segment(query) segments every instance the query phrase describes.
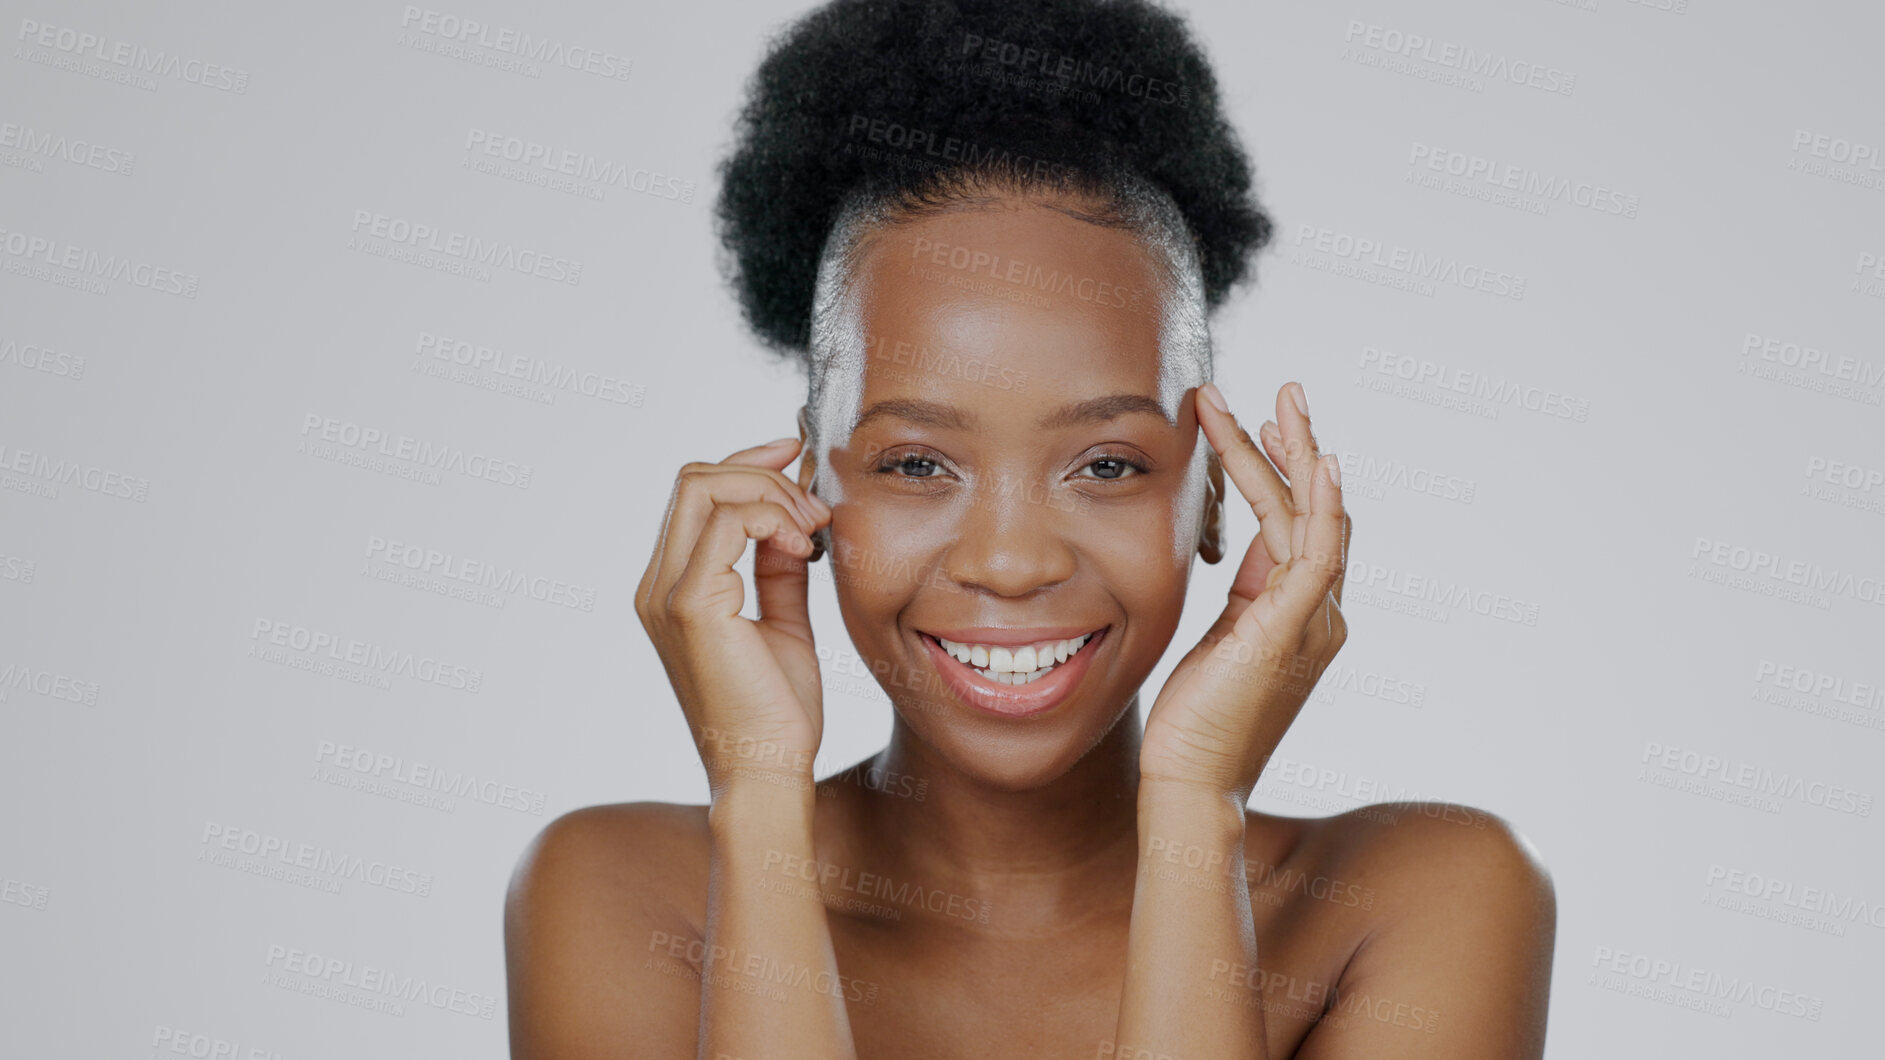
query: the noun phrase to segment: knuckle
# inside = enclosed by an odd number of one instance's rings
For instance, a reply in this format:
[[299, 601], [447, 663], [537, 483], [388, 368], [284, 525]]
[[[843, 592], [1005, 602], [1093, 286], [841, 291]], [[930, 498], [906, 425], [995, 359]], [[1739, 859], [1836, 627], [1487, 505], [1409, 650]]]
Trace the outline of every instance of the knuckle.
[[691, 463], [684, 466], [678, 474], [676, 481], [676, 491], [678, 495], [690, 496], [707, 487], [708, 473], [704, 470], [705, 466], [697, 463]]

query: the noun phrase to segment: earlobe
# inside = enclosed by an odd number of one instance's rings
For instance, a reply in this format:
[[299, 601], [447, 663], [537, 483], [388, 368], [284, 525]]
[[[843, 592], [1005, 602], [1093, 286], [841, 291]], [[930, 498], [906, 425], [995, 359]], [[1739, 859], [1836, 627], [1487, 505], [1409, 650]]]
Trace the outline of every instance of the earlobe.
[[1216, 453], [1212, 451], [1207, 454], [1206, 485], [1203, 517], [1200, 524], [1198, 552], [1207, 563], [1215, 564], [1221, 561], [1224, 555], [1223, 513], [1224, 509], [1224, 482], [1222, 466]]

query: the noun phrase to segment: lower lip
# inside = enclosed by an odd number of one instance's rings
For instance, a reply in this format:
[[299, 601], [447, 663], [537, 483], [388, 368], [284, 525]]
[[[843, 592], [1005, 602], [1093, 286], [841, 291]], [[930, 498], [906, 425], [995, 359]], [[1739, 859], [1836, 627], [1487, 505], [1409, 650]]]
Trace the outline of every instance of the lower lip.
[[1048, 711], [1068, 697], [1087, 671], [1092, 656], [1110, 628], [1095, 633], [1082, 649], [1041, 678], [1022, 686], [1000, 684], [983, 677], [974, 669], [950, 656], [930, 634], [920, 634], [947, 686], [966, 704], [982, 711], [1005, 717], [1027, 717]]

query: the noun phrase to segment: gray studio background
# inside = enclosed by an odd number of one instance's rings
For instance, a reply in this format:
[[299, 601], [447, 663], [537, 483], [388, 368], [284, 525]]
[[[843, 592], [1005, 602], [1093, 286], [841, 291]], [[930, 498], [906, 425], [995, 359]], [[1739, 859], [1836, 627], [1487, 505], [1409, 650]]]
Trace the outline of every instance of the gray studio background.
[[[806, 5], [778, 2], [258, 6], [0, 3], [0, 950], [0, 1051], [10, 1056], [497, 1057], [506, 1053], [499, 901], [524, 843], [558, 813], [602, 801], [705, 801], [698, 758], [631, 604], [677, 467], [792, 433], [803, 380], [756, 350], [716, 274], [708, 214], [733, 109], [767, 32]], [[1406, 796], [1466, 801], [1513, 820], [1552, 868], [1560, 902], [1550, 1056], [1873, 1056], [1885, 944], [1885, 636], [1885, 132], [1877, 5], [1700, 0], [1293, 4], [1185, 3], [1212, 57], [1279, 229], [1252, 289], [1216, 318], [1222, 389], [1253, 425], [1286, 379], [1304, 381], [1325, 446], [1340, 453], [1357, 529], [1346, 598], [1352, 637], [1257, 790], [1257, 808], [1309, 816]], [[828, 575], [812, 582], [830, 717], [819, 774], [871, 753], [888, 733], [888, 702], [847, 650]], [[464, 273], [402, 259], [396, 241], [413, 226], [509, 246], [534, 268]], [[578, 153], [623, 179], [548, 187], [498, 167], [514, 141]], [[548, 42], [576, 67], [451, 38], [466, 20]], [[1172, 660], [1198, 637], [1231, 574], [1201, 563]], [[453, 363], [483, 347], [567, 388]], [[395, 1006], [369, 985], [382, 972], [435, 988]], [[467, 593], [451, 573], [489, 568], [510, 583]], [[400, 456], [422, 445], [452, 462], [439, 471]], [[1241, 552], [1254, 521], [1241, 509], [1230, 524]]]

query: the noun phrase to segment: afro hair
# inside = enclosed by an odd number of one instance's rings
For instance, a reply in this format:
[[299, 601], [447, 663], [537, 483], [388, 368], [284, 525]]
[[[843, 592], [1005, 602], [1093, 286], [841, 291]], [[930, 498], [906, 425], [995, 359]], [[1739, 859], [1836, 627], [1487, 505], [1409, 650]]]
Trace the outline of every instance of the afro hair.
[[846, 207], [863, 201], [895, 213], [937, 208], [981, 188], [1047, 186], [1113, 198], [1148, 184], [1170, 198], [1195, 250], [1207, 309], [1215, 309], [1248, 272], [1251, 257], [1270, 239], [1271, 223], [1253, 194], [1251, 164], [1221, 108], [1215, 76], [1181, 17], [1147, 0], [831, 0], [780, 31], [751, 79], [736, 123], [734, 148], [720, 165], [721, 189], [714, 209], [725, 272], [751, 330], [772, 349], [808, 360], [815, 286], [827, 239]]

